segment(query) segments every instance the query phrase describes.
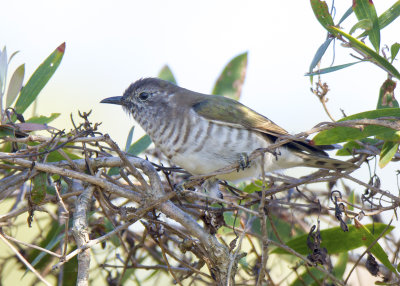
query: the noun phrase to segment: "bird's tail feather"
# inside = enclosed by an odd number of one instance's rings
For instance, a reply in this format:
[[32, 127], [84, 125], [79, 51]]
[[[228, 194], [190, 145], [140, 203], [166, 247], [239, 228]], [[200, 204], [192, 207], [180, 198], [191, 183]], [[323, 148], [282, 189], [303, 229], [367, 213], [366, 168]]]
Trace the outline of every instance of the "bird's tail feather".
[[353, 170], [359, 168], [358, 166], [350, 162], [334, 159], [326, 156], [322, 156], [313, 154], [309, 154], [300, 152], [297, 152], [296, 155], [301, 158], [302, 158], [304, 163], [303, 164], [304, 166], [317, 168], [333, 170]]

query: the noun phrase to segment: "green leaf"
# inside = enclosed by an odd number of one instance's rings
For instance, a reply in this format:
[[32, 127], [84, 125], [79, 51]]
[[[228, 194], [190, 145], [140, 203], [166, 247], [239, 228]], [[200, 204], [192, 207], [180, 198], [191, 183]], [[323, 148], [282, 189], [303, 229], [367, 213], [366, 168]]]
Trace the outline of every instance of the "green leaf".
[[[399, 0], [394, 4], [387, 10], [378, 17], [379, 26], [380, 30], [381, 30], [387, 26], [397, 18], [400, 14], [400, 0]], [[364, 32], [364, 33], [359, 36], [362, 37], [363, 37], [367, 35], [367, 32]]]
[[400, 44], [396, 42], [397, 43], [394, 43], [391, 47], [391, 62], [392, 64], [395, 59], [398, 53], [400, 48]]
[[243, 191], [250, 194], [255, 192], [257, 191], [261, 191], [262, 189], [262, 184], [263, 184], [261, 180], [255, 180], [255, 181], [248, 184], [243, 188]]
[[[121, 243], [117, 234], [113, 234], [109, 239], [109, 240], [115, 247], [119, 247], [121, 244]], [[109, 221], [111, 220], [105, 219], [104, 221], [104, 225], [106, 230], [104, 231], [109, 232], [110, 232], [114, 230], [115, 228], [112, 222]]]
[[382, 85], [380, 89], [379, 97], [377, 105], [377, 109], [390, 108], [398, 108], [399, 106], [398, 102], [397, 101], [394, 96], [394, 90], [396, 87], [396, 82], [390, 79], [387, 79]]
[[0, 95], [4, 94], [5, 86], [6, 86], [7, 70], [8, 66], [7, 61], [7, 51], [5, 46], [1, 52], [0, 50]]
[[338, 33], [347, 38], [353, 47], [359, 50], [364, 54], [370, 57], [368, 60], [376, 64], [390, 74], [399, 79], [400, 79], [400, 74], [393, 65], [389, 63], [386, 59], [382, 57], [363, 43], [350, 35], [333, 26], [332, 26], [327, 29], [333, 33]]
[[[289, 286], [298, 286], [313, 285], [311, 286], [317, 285], [325, 285], [323, 284], [322, 284], [322, 280], [326, 277], [326, 274], [322, 272], [315, 268], [309, 268], [302, 272], [301, 275]], [[326, 283], [327, 285], [331, 285], [330, 283]]]
[[353, 0], [353, 9], [359, 21], [366, 19], [370, 20], [372, 24], [371, 28], [368, 32], [369, 39], [372, 44], [377, 52], [379, 53], [380, 47], [380, 30], [378, 18], [375, 7], [372, 0]]
[[367, 31], [371, 30], [372, 28], [372, 21], [369, 19], [363, 19], [358, 22], [351, 28], [349, 33], [350, 35], [354, 33], [357, 29], [363, 29]]
[[352, 204], [353, 205], [349, 205], [348, 204], [348, 209], [351, 211], [355, 210], [354, 209], [354, 208], [355, 207], [351, 206], [354, 205], [356, 201], [355, 194], [354, 190], [352, 190], [349, 195], [348, 198], [350, 204]]
[[16, 133], [15, 127], [14, 127], [10, 125], [0, 125], [0, 138], [6, 137], [10, 137], [15, 138], [15, 131]]
[[[339, 149], [336, 153], [337, 156], [349, 156], [353, 154], [353, 150], [356, 149], [361, 149], [362, 147], [357, 142], [353, 141], [350, 141], [343, 145], [343, 148]], [[360, 141], [363, 143], [372, 145], [376, 145], [379, 141], [378, 139], [367, 138], [359, 140]]]
[[63, 57], [65, 50], [65, 42], [58, 47], [54, 51], [36, 70], [32, 75], [26, 84], [22, 89], [15, 105], [15, 109], [17, 113], [22, 114], [31, 104], [37, 97], [40, 92], [50, 79], [54, 73], [57, 69]]
[[[61, 161], [66, 160], [59, 152], [55, 151], [51, 152], [50, 152], [48, 156], [46, 161], [49, 162], [57, 162]], [[63, 150], [66, 154], [71, 160], [75, 160], [82, 159], [81, 157], [71, 152], [67, 151], [64, 148]]]
[[[398, 131], [386, 127], [374, 125], [367, 125], [362, 128], [342, 127], [337, 127], [319, 132], [313, 139], [314, 143], [317, 145], [326, 145], [355, 140], [366, 138], [370, 136], [376, 136], [385, 140], [396, 140], [398, 137]], [[360, 119], [374, 119], [382, 117], [400, 117], [400, 108], [386, 108], [383, 109], [368, 111], [352, 115], [341, 119], [337, 122]]]
[[158, 78], [168, 81], [174, 84], [177, 84], [176, 80], [171, 70], [168, 65], [165, 65], [160, 71], [158, 75]]
[[[149, 136], [147, 135], [145, 135], [142, 137], [130, 146], [128, 150], [126, 152], [131, 155], [136, 156], [143, 152], [144, 151], [150, 146], [152, 142]], [[119, 167], [111, 167], [107, 174], [110, 176], [116, 175], [119, 174], [120, 170]]]
[[330, 44], [334, 38], [328, 38], [318, 49], [310, 65], [309, 69], [309, 73], [313, 72], [312, 71], [317, 65], [318, 64], [325, 53]]
[[[228, 211], [227, 211], [223, 212], [223, 213], [225, 224], [229, 226], [240, 227], [240, 217], [236, 214], [232, 212]], [[227, 232], [229, 233], [233, 230], [229, 229], [228, 230], [225, 228], [220, 228], [219, 232], [222, 233]]]
[[152, 142], [149, 136], [147, 135], [142, 136], [140, 139], [130, 146], [127, 152], [129, 154], [136, 156], [143, 152], [144, 151], [150, 146]]
[[[376, 239], [383, 231], [387, 227], [383, 223], [384, 228], [379, 231], [376, 227], [372, 228], [363, 225], [356, 220], [355, 221], [356, 227], [358, 232], [361, 236], [362, 241], [364, 242], [364, 246], [368, 247], [374, 243]], [[370, 248], [370, 252], [384, 265], [390, 270], [396, 274], [396, 270], [390, 262], [387, 255], [379, 243], [378, 241]], [[394, 227], [390, 225], [386, 233], [382, 237], [392, 230]]]
[[232, 59], [226, 66], [216, 82], [212, 92], [212, 94], [216, 95], [220, 95], [234, 99], [239, 100], [244, 82], [246, 74], [247, 64], [247, 59], [248, 53], [246, 52], [239, 55]]
[[335, 24], [334, 23], [331, 15], [330, 15], [328, 7], [325, 1], [317, 0], [311, 0], [310, 2], [314, 13], [317, 19], [323, 27], [328, 28], [326, 27], [332, 26]]
[[382, 30], [384, 28], [397, 18], [400, 14], [400, 1], [396, 1], [390, 8], [380, 15], [378, 19], [379, 21], [379, 28]]
[[31, 191], [31, 198], [33, 203], [36, 204], [40, 204], [44, 199], [46, 195], [47, 178], [47, 174], [43, 172], [39, 172], [33, 179], [33, 187]]
[[125, 152], [127, 152], [128, 151], [130, 146], [132, 142], [133, 133], [135, 128], [135, 126], [132, 126], [128, 134], [128, 135], [125, 147]]
[[340, 253], [336, 263], [333, 270], [333, 273], [337, 279], [343, 279], [343, 276], [345, 272], [348, 262], [348, 252], [342, 252], [344, 253]]
[[[322, 240], [321, 247], [325, 247], [330, 255], [336, 254], [352, 250], [364, 246], [368, 247], [371, 243], [369, 239], [371, 238], [376, 239], [386, 227], [388, 225], [381, 223], [366, 224], [363, 229], [358, 228], [354, 225], [348, 225], [350, 231], [345, 232], [339, 227], [322, 230], [320, 232]], [[304, 234], [288, 241], [286, 245], [302, 255], [309, 254], [310, 250], [307, 246], [307, 238], [308, 234]], [[280, 248], [276, 248], [271, 252], [278, 254], [288, 254], [286, 251]], [[395, 228], [391, 225], [385, 233], [385, 235], [392, 231]], [[365, 230], [366, 228], [371, 236], [365, 239]], [[370, 233], [374, 230], [374, 234]]]
[[[63, 239], [64, 235], [58, 235], [65, 229], [65, 225], [59, 225], [57, 221], [53, 221], [43, 229], [45, 231], [49, 229], [47, 233], [41, 235], [45, 238], [39, 243], [39, 246], [48, 250], [54, 249], [60, 242]], [[31, 263], [36, 269], [42, 269], [50, 264], [51, 256], [45, 252], [36, 249], [32, 249], [29, 254], [28, 259]]]
[[390, 141], [386, 141], [383, 145], [380, 155], [379, 166], [380, 168], [384, 168], [392, 159], [396, 153], [399, 147], [399, 142]]
[[26, 123], [32, 123], [43, 124], [47, 124], [51, 122], [60, 116], [60, 113], [51, 113], [51, 115], [47, 117], [45, 116], [43, 116], [33, 117], [27, 120], [26, 119]]
[[361, 62], [364, 62], [362, 61], [359, 61], [351, 63], [335, 66], [327, 68], [324, 68], [317, 71], [316, 72], [306, 73], [305, 76], [312, 76], [317, 75], [324, 74], [332, 72], [343, 69]]
[[338, 23], [338, 26], [353, 13], [353, 9], [351, 5], [341, 18]]
[[10, 107], [11, 105], [14, 101], [20, 91], [22, 87], [25, 71], [25, 66], [26, 65], [22, 64], [15, 70], [10, 80], [7, 93], [6, 100], [6, 108]]
[[63, 269], [64, 275], [62, 275], [62, 283], [60, 283], [60, 285], [67, 286], [74, 286], [77, 284], [81, 284], [79, 283], [75, 283], [77, 282], [78, 268], [79, 270], [78, 260], [77, 256], [76, 256], [66, 262], [63, 266]]
[[[279, 240], [272, 229], [271, 222], [272, 221], [274, 225], [281, 240], [286, 241], [292, 238], [296, 234], [303, 234], [304, 232], [302, 229], [294, 225], [292, 221], [287, 221], [277, 216], [271, 214], [270, 216], [271, 220], [268, 218], [266, 222], [267, 232], [268, 238], [273, 241], [279, 242]], [[252, 231], [259, 235], [263, 235], [261, 231], [261, 226], [259, 217], [252, 223]]]

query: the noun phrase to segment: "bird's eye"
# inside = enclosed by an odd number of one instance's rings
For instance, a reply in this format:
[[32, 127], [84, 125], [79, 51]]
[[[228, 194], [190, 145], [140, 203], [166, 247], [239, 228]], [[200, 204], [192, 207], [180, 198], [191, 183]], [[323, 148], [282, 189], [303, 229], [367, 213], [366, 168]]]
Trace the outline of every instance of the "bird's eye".
[[139, 92], [138, 98], [142, 101], [144, 101], [148, 99], [150, 95], [150, 94], [146, 92], [141, 92], [140, 94]]

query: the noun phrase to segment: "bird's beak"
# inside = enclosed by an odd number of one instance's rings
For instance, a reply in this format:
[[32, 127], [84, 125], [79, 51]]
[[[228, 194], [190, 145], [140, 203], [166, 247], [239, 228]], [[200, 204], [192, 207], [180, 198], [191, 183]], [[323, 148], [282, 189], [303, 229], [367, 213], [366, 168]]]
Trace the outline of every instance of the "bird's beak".
[[123, 105], [122, 98], [122, 96], [114, 96], [116, 97], [112, 97], [106, 98], [100, 101], [100, 103], [106, 103], [119, 105]]

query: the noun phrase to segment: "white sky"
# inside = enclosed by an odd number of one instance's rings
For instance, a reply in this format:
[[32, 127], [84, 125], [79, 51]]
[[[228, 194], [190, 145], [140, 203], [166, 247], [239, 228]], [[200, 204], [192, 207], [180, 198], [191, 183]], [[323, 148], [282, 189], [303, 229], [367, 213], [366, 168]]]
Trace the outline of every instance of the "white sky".
[[[61, 112], [63, 116], [51, 125], [60, 128], [71, 128], [69, 113], [73, 113], [77, 122], [77, 111], [93, 110], [92, 121], [102, 122], [101, 131], [107, 132], [123, 147], [130, 127], [135, 123], [119, 107], [98, 103], [103, 98], [121, 95], [130, 83], [142, 77], [155, 76], [164, 64], [168, 64], [174, 73], [180, 86], [207, 94], [225, 65], [231, 58], [244, 51], [249, 51], [248, 71], [241, 101], [293, 133], [309, 130], [319, 122], [328, 120], [318, 100], [310, 91], [310, 81], [304, 75], [319, 45], [324, 41], [326, 33], [314, 17], [309, 1], [234, 1], [230, 0], [182, 1], [55, 1], [55, 0], [1, 1], [0, 30], [0, 47], [6, 45], [9, 54], [17, 50], [21, 51], [13, 60], [11, 71], [24, 62], [28, 76], [60, 44], [65, 41], [67, 45], [64, 59], [53, 77], [40, 95], [38, 113], [48, 115], [52, 112]], [[364, 63], [322, 77], [330, 86], [328, 107], [336, 118], [341, 118], [341, 108], [349, 115], [354, 113], [375, 109], [380, 85], [386, 78], [386, 74], [372, 64]], [[391, 45], [396, 41], [400, 42], [400, 19], [383, 31], [381, 43]], [[354, 60], [346, 55], [349, 51], [336, 44], [336, 65]], [[337, 20], [350, 6], [352, 1], [337, 1]], [[393, 180], [396, 163], [389, 168], [383, 170], [392, 180], [388, 190], [398, 192]], [[379, 15], [396, 1], [375, 1]], [[352, 19], [343, 23], [344, 28], [347, 32], [355, 21], [353, 14]], [[326, 68], [332, 61], [328, 56], [322, 66]], [[398, 61], [394, 65], [400, 69]]]

